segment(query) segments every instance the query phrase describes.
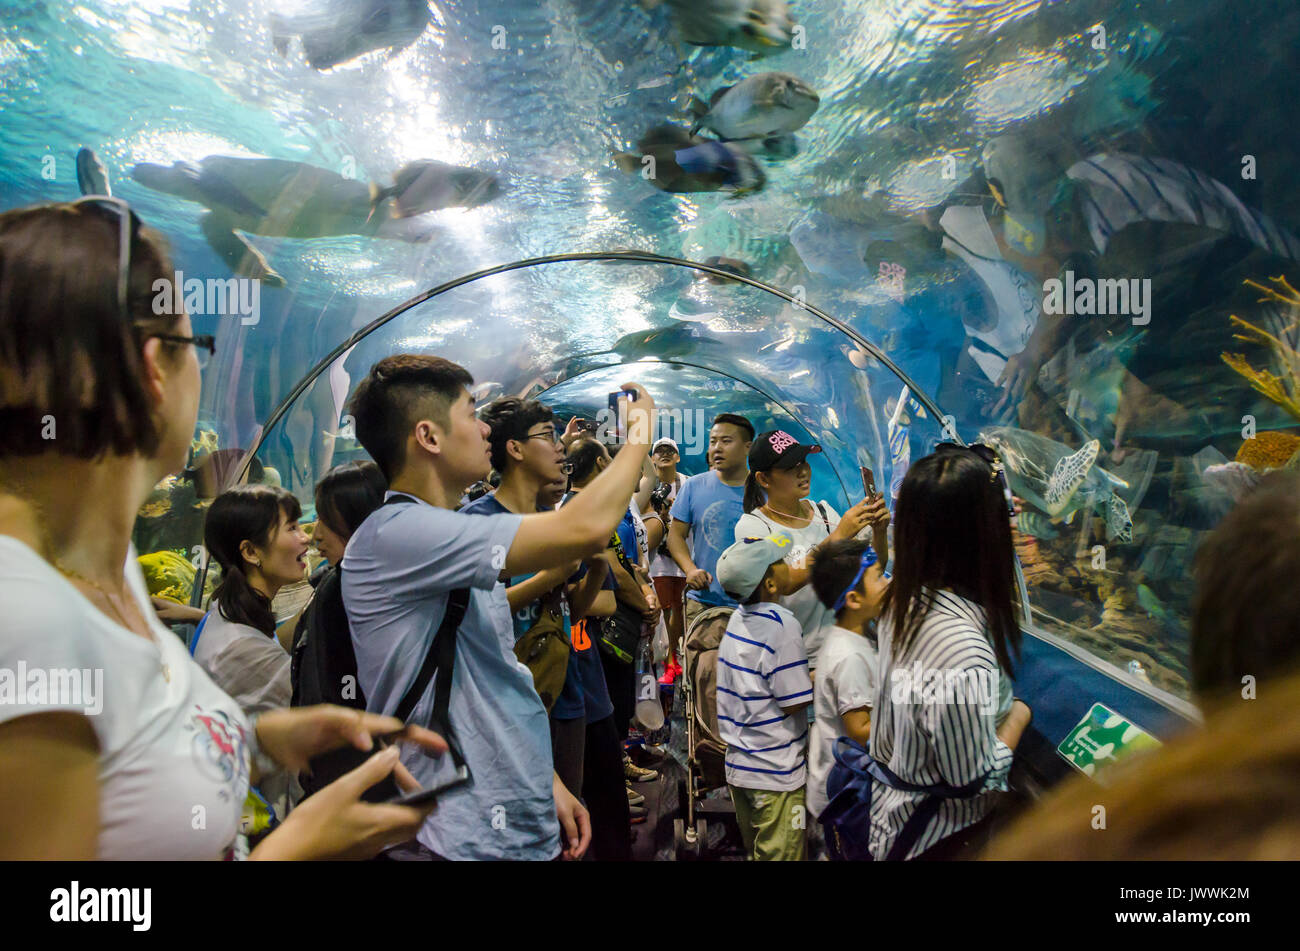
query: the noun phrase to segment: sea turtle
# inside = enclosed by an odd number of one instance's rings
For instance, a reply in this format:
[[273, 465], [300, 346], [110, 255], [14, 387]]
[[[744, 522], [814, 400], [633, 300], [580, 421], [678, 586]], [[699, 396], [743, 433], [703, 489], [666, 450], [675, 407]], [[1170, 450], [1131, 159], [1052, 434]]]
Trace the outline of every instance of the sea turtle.
[[277, 237], [310, 238], [355, 234], [414, 242], [430, 240], [436, 230], [433, 224], [418, 218], [396, 218], [376, 208], [371, 194], [392, 194], [388, 188], [375, 191], [364, 182], [347, 178], [332, 171], [299, 162], [278, 159], [210, 156], [197, 163], [179, 161], [170, 166], [142, 162], [132, 168], [132, 178], [147, 187], [202, 204], [209, 209], [199, 224], [208, 244], [240, 276], [264, 281], [273, 286], [284, 286], [284, 280], [253, 245], [237, 232]]
[[1118, 492], [1130, 489], [1130, 484], [1095, 464], [1101, 446], [1098, 440], [1090, 440], [1077, 450], [1049, 438], [1014, 427], [991, 427], [981, 432], [978, 441], [996, 450], [1004, 463], [1012, 490], [1028, 507], [1019, 520], [1021, 530], [1038, 537], [1055, 538], [1056, 531], [1050, 523], [1060, 521], [1070, 524], [1079, 509], [1095, 509], [1106, 521], [1108, 539], [1127, 543], [1132, 540], [1132, 521], [1128, 506]]

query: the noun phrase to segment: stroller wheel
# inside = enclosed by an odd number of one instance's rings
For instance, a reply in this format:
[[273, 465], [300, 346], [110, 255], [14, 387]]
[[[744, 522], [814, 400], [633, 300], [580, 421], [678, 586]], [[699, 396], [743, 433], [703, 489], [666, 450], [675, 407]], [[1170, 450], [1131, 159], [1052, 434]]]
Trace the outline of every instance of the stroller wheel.
[[699, 860], [704, 856], [705, 842], [705, 823], [703, 819], [697, 820], [693, 830], [694, 835], [688, 835], [688, 827], [681, 818], [674, 820], [674, 838], [675, 856], [678, 861], [694, 861]]

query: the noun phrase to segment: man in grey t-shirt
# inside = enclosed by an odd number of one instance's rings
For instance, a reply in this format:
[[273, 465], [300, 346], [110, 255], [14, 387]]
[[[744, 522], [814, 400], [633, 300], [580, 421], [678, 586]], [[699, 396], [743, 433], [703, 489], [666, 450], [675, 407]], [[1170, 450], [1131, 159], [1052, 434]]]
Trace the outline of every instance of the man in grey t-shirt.
[[[465, 488], [489, 474], [488, 427], [475, 417], [470, 375], [461, 367], [437, 357], [397, 354], [374, 365], [350, 404], [357, 437], [389, 479], [389, 498], [400, 494], [411, 501], [382, 507], [367, 518], [349, 540], [342, 564], [343, 594], [357, 659], [358, 679], [371, 711], [394, 711], [420, 666], [442, 621], [450, 592], [470, 587], [469, 605], [459, 628], [449, 713], [450, 727], [470, 770], [471, 782], [445, 791], [417, 837], [422, 849], [446, 859], [581, 859], [591, 838], [588, 814], [552, 771], [548, 719], [527, 667], [515, 660], [512, 618], [500, 576], [525, 574], [585, 558], [600, 550], [627, 509], [649, 446], [633, 443], [574, 503], [559, 511], [534, 514], [469, 515], [451, 511]], [[434, 760], [417, 752], [405, 755], [403, 762], [424, 787], [439, 784], [453, 769], [449, 756]], [[409, 719], [427, 724], [433, 708], [432, 682]], [[636, 394], [632, 412], [653, 410], [653, 401], [641, 387], [627, 384]]]

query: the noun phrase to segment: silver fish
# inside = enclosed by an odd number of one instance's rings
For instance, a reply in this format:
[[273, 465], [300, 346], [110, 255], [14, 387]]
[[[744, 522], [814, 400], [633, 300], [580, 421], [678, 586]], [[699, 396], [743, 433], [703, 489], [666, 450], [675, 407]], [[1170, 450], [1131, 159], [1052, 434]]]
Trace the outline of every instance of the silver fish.
[[404, 218], [450, 207], [473, 208], [493, 200], [501, 195], [504, 189], [500, 180], [494, 174], [467, 167], [457, 166], [434, 160], [418, 160], [406, 164], [394, 174], [394, 185], [386, 188], [371, 185], [371, 204], [376, 206], [391, 197], [394, 201], [394, 217]]
[[748, 140], [753, 139], [777, 141], [803, 127], [817, 110], [820, 100], [816, 91], [798, 77], [783, 72], [764, 72], [747, 78], [736, 84], [715, 91], [707, 105], [696, 99], [692, 104], [698, 118], [691, 130], [693, 134], [701, 129], [709, 129], [725, 140]]
[[291, 37], [301, 35], [303, 50], [309, 65], [318, 70], [328, 69], [371, 51], [381, 49], [401, 50], [415, 42], [430, 23], [428, 0], [316, 0], [291, 15], [272, 13], [270, 20], [273, 44], [279, 55], [286, 55]]
[[[791, 46], [795, 24], [789, 13], [787, 0], [662, 0], [670, 8], [683, 41], [697, 46], [724, 46], [747, 50], [759, 55], [775, 53]], [[642, 0], [643, 7], [652, 8], [659, 6], [661, 0]]]

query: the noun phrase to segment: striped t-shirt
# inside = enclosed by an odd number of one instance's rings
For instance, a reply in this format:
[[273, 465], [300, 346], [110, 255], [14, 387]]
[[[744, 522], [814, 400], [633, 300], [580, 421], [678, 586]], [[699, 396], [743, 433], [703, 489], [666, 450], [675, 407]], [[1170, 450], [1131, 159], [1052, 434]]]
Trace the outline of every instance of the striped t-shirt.
[[[984, 791], [968, 799], [946, 799], [904, 858], [914, 858], [944, 838], [985, 818], [995, 806], [998, 789], [1004, 791], [1014, 752], [996, 736], [997, 725], [1006, 717], [1012, 702], [1011, 678], [1002, 671], [987, 635], [984, 610], [974, 602], [945, 590], [931, 593], [931, 607], [903, 658], [893, 656], [893, 626], [888, 615], [879, 622], [879, 676], [872, 716], [870, 753], [903, 780], [915, 784], [964, 786], [986, 775]], [[884, 859], [923, 795], [875, 784], [871, 806], [870, 852], [877, 859]]]
[[726, 777], [728, 784], [747, 789], [792, 791], [804, 786], [806, 766], [807, 715], [802, 711], [791, 717], [784, 708], [806, 704], [812, 700], [812, 688], [800, 625], [788, 608], [764, 602], [738, 608], [732, 615], [717, 654], [717, 710], [721, 739], [727, 744]]

